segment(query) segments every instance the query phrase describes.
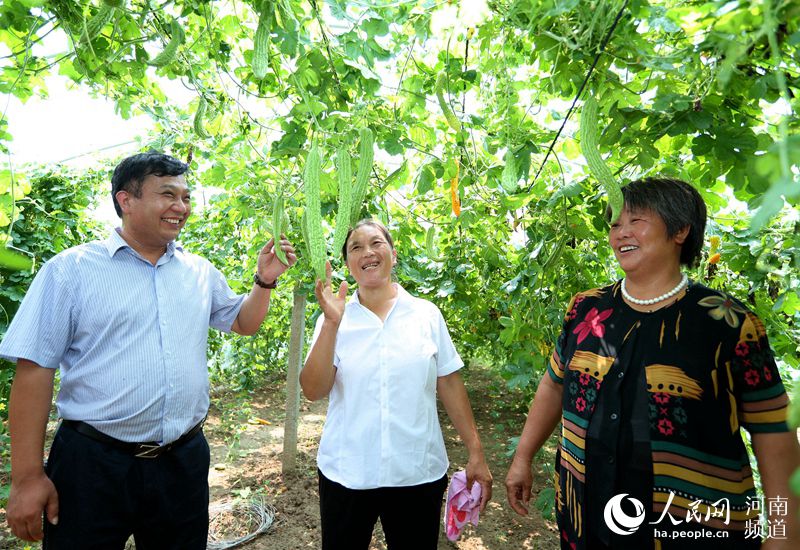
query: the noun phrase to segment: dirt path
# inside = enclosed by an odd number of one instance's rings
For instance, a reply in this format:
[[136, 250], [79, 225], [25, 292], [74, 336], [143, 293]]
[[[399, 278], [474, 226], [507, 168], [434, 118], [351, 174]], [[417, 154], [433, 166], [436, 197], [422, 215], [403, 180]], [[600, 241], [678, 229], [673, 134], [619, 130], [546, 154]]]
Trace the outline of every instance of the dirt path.
[[[250, 421], [241, 435], [237, 460], [224, 463], [228, 449], [222, 442], [219, 419], [216, 415], [210, 416], [207, 431], [212, 447], [212, 464], [217, 463], [222, 469], [211, 468], [210, 479], [212, 502], [238, 494], [262, 494], [277, 510], [277, 524], [267, 533], [240, 548], [251, 550], [281, 549], [287, 550], [320, 548], [319, 515], [315, 457], [328, 401], [314, 402], [302, 401], [298, 441], [299, 451], [297, 473], [285, 479], [281, 474], [281, 459], [285, 399], [282, 384], [254, 393], [251, 397]], [[545, 521], [536, 510], [526, 518], [518, 517], [507, 504], [503, 481], [508, 464], [507, 439], [520, 433], [523, 412], [511, 409], [509, 396], [503, 388], [493, 388], [485, 373], [476, 368], [467, 375], [467, 384], [490, 467], [494, 477], [493, 498], [482, 515], [478, 528], [468, 526], [458, 542], [452, 544], [441, 534], [439, 549], [481, 550], [542, 549], [558, 548], [558, 538], [554, 522]], [[451, 473], [466, 464], [466, 452], [446, 415], [440, 415], [451, 464]], [[550, 476], [536, 471], [535, 488], [545, 488], [551, 484]], [[386, 549], [379, 525], [370, 550]]]

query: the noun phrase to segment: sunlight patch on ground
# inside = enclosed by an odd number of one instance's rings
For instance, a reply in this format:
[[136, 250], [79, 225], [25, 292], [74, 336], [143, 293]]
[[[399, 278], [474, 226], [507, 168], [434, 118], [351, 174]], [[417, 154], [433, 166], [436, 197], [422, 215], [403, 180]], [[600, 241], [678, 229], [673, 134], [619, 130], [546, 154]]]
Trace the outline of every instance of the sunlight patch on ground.
[[473, 535], [467, 540], [457, 542], [456, 547], [460, 550], [491, 550], [491, 548], [485, 544], [482, 538], [478, 536]]

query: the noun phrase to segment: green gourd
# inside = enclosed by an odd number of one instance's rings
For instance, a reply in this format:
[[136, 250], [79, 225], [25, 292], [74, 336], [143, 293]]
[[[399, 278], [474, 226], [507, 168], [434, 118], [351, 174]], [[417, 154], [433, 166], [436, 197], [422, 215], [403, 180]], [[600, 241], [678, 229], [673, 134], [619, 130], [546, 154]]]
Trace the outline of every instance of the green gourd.
[[517, 188], [518, 178], [516, 164], [516, 160], [512, 148], [509, 146], [506, 151], [504, 161], [505, 159], [505, 165], [501, 177], [501, 185], [507, 193], [513, 193]]
[[611, 223], [616, 222], [623, 207], [624, 198], [619, 184], [599, 153], [598, 142], [598, 105], [594, 97], [589, 97], [585, 102], [581, 112], [580, 131], [580, 143], [581, 149], [591, 173], [599, 182], [607, 194], [609, 205], [611, 209]]
[[163, 67], [170, 63], [176, 58], [179, 46], [184, 42], [185, 38], [184, 32], [177, 20], [173, 19], [170, 26], [171, 34], [171, 39], [162, 51], [155, 57], [147, 62], [149, 65], [157, 67]]
[[103, 28], [113, 20], [116, 11], [116, 7], [103, 3], [98, 10], [86, 24], [85, 31], [85, 36], [86, 42], [89, 42], [99, 35]]
[[33, 260], [29, 257], [4, 247], [0, 247], [0, 266], [6, 269], [19, 271], [22, 270], [31, 270], [33, 266]]
[[207, 107], [207, 103], [205, 98], [201, 97], [193, 121], [193, 128], [197, 136], [203, 139], [206, 139], [210, 137], [204, 126], [204, 118]]
[[359, 149], [359, 162], [354, 186], [353, 187], [350, 200], [351, 207], [350, 222], [348, 225], [352, 226], [360, 220], [358, 220], [366, 193], [370, 175], [372, 170], [374, 155], [374, 136], [372, 132], [369, 128], [365, 127], [359, 131], [360, 140]]
[[325, 265], [327, 260], [325, 242], [323, 234], [320, 195], [321, 154], [317, 145], [313, 144], [307, 156], [304, 171], [304, 186], [306, 202], [306, 218], [308, 238], [307, 243], [313, 268], [315, 272], [316, 278], [324, 281], [326, 277], [326, 270]]
[[278, 185], [276, 189], [272, 215], [272, 225], [274, 245], [273, 249], [279, 261], [286, 265], [290, 265], [285, 253], [280, 246], [281, 236], [285, 230], [284, 223], [286, 215], [284, 211], [284, 199], [281, 185]]
[[[252, 61], [252, 69], [254, 77], [259, 80], [263, 79], [266, 75], [269, 67], [270, 14], [270, 8], [265, 6], [260, 15], [258, 24], [254, 39], [254, 47]], [[269, 1], [265, 5], [270, 6]]]
[[425, 243], [425, 249], [427, 257], [431, 260], [439, 262], [445, 260], [440, 254], [435, 242], [436, 238], [436, 225], [432, 225], [426, 230]]
[[308, 231], [308, 225], [307, 214], [305, 210], [304, 210], [301, 216], [300, 225], [302, 239], [306, 246], [310, 258], [310, 249]]
[[446, 72], [442, 71], [437, 78], [435, 86], [436, 95], [441, 109], [450, 127], [457, 131], [461, 131], [461, 123], [452, 110], [449, 104], [444, 97], [444, 90], [446, 79]]
[[338, 208], [335, 227], [333, 245], [333, 253], [336, 254], [344, 244], [351, 224], [352, 174], [351, 157], [346, 147], [342, 146], [337, 151], [335, 162], [337, 172], [338, 186]]

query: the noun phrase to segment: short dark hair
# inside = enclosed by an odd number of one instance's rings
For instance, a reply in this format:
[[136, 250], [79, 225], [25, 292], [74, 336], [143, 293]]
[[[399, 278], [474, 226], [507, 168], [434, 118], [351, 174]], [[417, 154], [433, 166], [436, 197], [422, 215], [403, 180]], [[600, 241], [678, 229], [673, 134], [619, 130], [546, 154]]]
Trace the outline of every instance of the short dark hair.
[[[633, 212], [640, 211], [651, 211], [660, 216], [666, 227], [668, 237], [671, 238], [684, 228], [689, 227], [689, 232], [681, 248], [680, 263], [690, 267], [696, 266], [699, 262], [704, 241], [704, 234], [707, 218], [706, 204], [697, 190], [689, 184], [681, 180], [667, 177], [654, 177], [636, 180], [623, 187], [624, 207]], [[610, 209], [607, 209], [606, 216], [610, 220]]]
[[356, 223], [353, 227], [349, 229], [341, 250], [344, 261], [347, 262], [347, 244], [352, 233], [361, 227], [366, 225], [370, 225], [378, 228], [382, 233], [386, 239], [391, 249], [394, 249], [394, 245], [392, 237], [388, 230], [380, 221], [370, 218], [365, 218]]
[[143, 183], [146, 178], [151, 175], [160, 176], [180, 176], [188, 171], [189, 165], [171, 156], [152, 150], [147, 152], [134, 155], [126, 158], [119, 163], [115, 169], [111, 181], [111, 192], [113, 204], [118, 216], [122, 218], [122, 211], [116, 198], [117, 192], [124, 190], [129, 192], [135, 197], [140, 197]]

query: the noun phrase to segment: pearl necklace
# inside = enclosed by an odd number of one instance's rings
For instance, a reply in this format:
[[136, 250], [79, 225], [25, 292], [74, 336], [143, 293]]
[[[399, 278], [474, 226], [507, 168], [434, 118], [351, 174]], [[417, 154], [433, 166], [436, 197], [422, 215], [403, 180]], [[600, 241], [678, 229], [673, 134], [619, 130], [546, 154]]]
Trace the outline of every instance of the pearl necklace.
[[645, 306], [655, 304], [665, 300], [677, 294], [688, 282], [688, 276], [684, 273], [678, 284], [671, 290], [661, 295], [651, 299], [638, 299], [634, 298], [626, 291], [625, 278], [622, 279], [621, 287], [621, 291], [624, 298], [633, 304]]

